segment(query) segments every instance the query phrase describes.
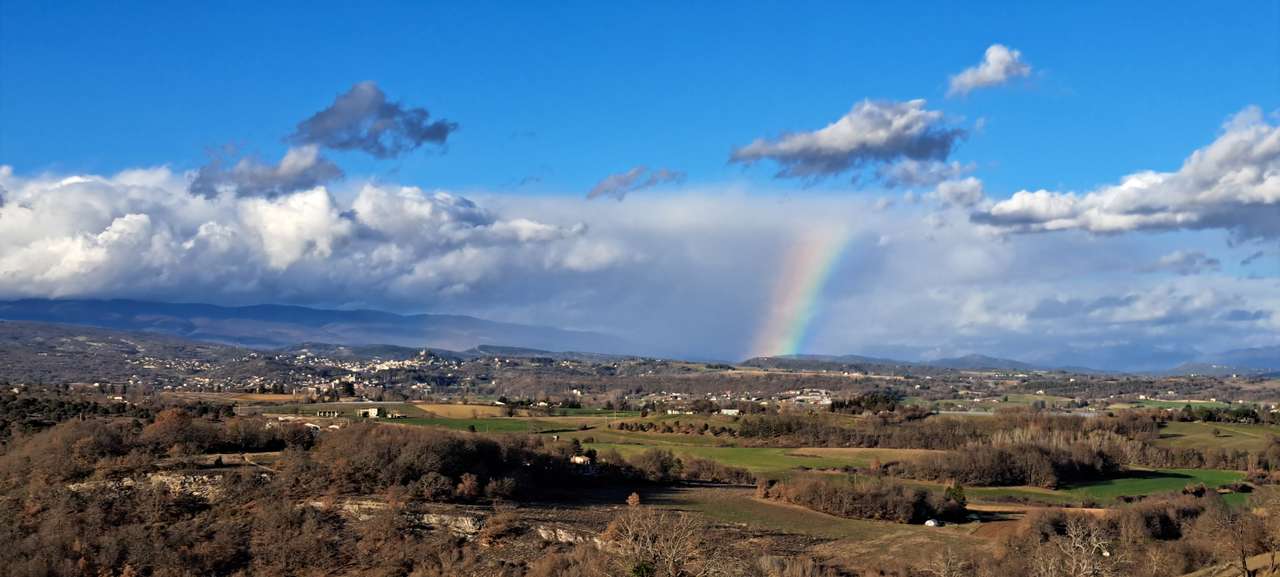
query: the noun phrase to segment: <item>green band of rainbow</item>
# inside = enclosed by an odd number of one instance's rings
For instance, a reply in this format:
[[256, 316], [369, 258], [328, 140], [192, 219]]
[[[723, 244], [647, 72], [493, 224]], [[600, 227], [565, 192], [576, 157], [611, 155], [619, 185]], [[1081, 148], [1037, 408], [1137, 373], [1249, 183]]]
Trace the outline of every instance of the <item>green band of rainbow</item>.
[[773, 356], [795, 354], [799, 352], [813, 320], [817, 314], [824, 289], [840, 261], [848, 241], [848, 233], [844, 229], [828, 228], [809, 231], [795, 242], [784, 259], [774, 287], [769, 309], [753, 343], [751, 356]]

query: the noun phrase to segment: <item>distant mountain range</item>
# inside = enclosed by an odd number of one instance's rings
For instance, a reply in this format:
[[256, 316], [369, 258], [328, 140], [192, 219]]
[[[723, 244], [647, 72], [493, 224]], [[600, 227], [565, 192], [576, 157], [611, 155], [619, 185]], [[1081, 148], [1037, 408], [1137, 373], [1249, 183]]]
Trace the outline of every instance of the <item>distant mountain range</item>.
[[852, 355], [788, 355], [772, 357], [761, 357], [748, 360], [744, 364], [752, 366], [799, 369], [833, 369], [846, 370], [850, 369], [871, 370], [893, 374], [905, 372], [916, 373], [924, 373], [933, 370], [982, 370], [1023, 371], [1038, 370], [1033, 365], [1012, 360], [973, 354], [960, 357], [938, 359], [931, 361], [917, 362], [886, 358], [864, 356]]
[[980, 369], [1018, 371], [1034, 370], [1038, 367], [1018, 361], [976, 354], [972, 354], [959, 357], [939, 359], [927, 362], [931, 366], [961, 370], [975, 370]]
[[336, 359], [362, 359], [404, 360], [419, 356], [425, 352], [442, 357], [461, 359], [484, 357], [525, 358], [546, 358], [556, 360], [571, 360], [591, 362], [604, 362], [637, 358], [637, 355], [624, 355], [570, 351], [553, 351], [520, 347], [492, 345], [481, 345], [465, 350], [459, 351], [437, 348], [416, 348], [391, 345], [342, 345], [327, 343], [314, 343], [308, 342], [285, 347], [279, 351], [287, 353], [308, 354]]
[[1235, 367], [1245, 369], [1264, 371], [1280, 371], [1280, 346], [1250, 348], [1233, 350], [1206, 357], [1203, 361], [1219, 365]]
[[[337, 310], [281, 305], [231, 307], [190, 303], [166, 303], [130, 300], [70, 300], [30, 299], [0, 302], [0, 320], [69, 324], [170, 335], [193, 340], [264, 349], [312, 350], [318, 354], [359, 358], [408, 358], [427, 348], [443, 356], [518, 356], [597, 361], [655, 355], [650, 351], [611, 335], [549, 327], [496, 322], [463, 315], [424, 314], [406, 315], [370, 310]], [[1119, 372], [1072, 366], [1055, 366], [975, 354], [918, 362], [850, 354], [846, 355], [791, 355], [750, 359], [743, 364], [761, 367], [851, 369], [874, 367], [879, 371], [920, 374], [929, 370], [991, 370], [1010, 371], [1053, 370], [1081, 373]], [[1146, 360], [1139, 372], [1164, 374], [1249, 375], [1280, 374], [1280, 346], [1231, 350], [1205, 356], [1174, 366]], [[1105, 367], [1132, 366], [1112, 360]]]
[[0, 319], [22, 321], [70, 324], [172, 335], [188, 339], [264, 349], [297, 346], [302, 343], [365, 347], [387, 345], [414, 349], [431, 348], [460, 351], [488, 345], [513, 346], [552, 351], [584, 351], [625, 354], [634, 353], [636, 347], [620, 338], [600, 333], [567, 330], [549, 327], [495, 322], [468, 316], [429, 314], [404, 315], [370, 310], [334, 310], [278, 305], [227, 307], [206, 304], [153, 302], [129, 300], [65, 300], [27, 299], [0, 302]]
[[1231, 350], [1212, 355], [1208, 355], [1194, 361], [1180, 365], [1169, 371], [1179, 374], [1224, 375], [1229, 374], [1252, 374], [1275, 375], [1280, 374], [1280, 346], [1272, 346]]
[[[799, 369], [847, 370], [851, 368], [867, 368], [894, 373], [905, 371], [920, 373], [924, 369], [976, 370], [1017, 372], [1034, 371], [1057, 371], [1089, 374], [1118, 373], [1126, 371], [1105, 370], [1076, 366], [1048, 366], [977, 354], [923, 361], [913, 361], [857, 355], [821, 355], [808, 354], [753, 358], [743, 363], [752, 366]], [[1135, 372], [1163, 374], [1239, 375], [1280, 376], [1280, 347], [1264, 347], [1227, 351], [1162, 370]]]

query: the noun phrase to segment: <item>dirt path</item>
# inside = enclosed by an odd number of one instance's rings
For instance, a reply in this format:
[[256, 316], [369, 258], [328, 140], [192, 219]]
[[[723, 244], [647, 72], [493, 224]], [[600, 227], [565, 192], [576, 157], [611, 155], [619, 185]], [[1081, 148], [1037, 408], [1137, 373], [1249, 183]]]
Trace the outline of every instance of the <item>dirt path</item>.
[[245, 463], [265, 470], [272, 473], [278, 472], [274, 469], [258, 462], [253, 459], [252, 454], [247, 453], [243, 453], [241, 456]]

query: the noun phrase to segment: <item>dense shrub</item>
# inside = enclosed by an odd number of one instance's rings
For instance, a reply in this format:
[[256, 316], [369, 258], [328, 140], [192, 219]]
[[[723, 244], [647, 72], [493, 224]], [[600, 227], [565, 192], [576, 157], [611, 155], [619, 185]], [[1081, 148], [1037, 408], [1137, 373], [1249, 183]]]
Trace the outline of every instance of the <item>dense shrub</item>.
[[666, 482], [679, 479], [681, 472], [681, 463], [671, 451], [660, 449], [648, 449], [628, 459], [628, 463], [647, 480], [655, 482]]
[[1102, 450], [1096, 450], [1082, 444], [1059, 448], [1031, 443], [1023, 443], [1005, 447], [975, 446], [931, 456], [900, 464], [898, 470], [912, 477], [936, 480], [951, 480], [968, 485], [991, 486], [1007, 486], [1026, 485], [1055, 488], [1061, 484], [1081, 480], [1101, 478], [1118, 470], [1119, 465], [1115, 457]]
[[744, 468], [728, 466], [716, 461], [694, 457], [683, 457], [680, 459], [681, 465], [681, 475], [683, 479], [688, 480], [717, 483], [750, 484], [755, 482], [755, 476]]
[[801, 475], [765, 488], [765, 496], [841, 517], [892, 521], [900, 523], [921, 523], [931, 518], [958, 520], [964, 517], [964, 505], [948, 498], [936, 496], [923, 489], [910, 487], [882, 477], [833, 478], [819, 475]]

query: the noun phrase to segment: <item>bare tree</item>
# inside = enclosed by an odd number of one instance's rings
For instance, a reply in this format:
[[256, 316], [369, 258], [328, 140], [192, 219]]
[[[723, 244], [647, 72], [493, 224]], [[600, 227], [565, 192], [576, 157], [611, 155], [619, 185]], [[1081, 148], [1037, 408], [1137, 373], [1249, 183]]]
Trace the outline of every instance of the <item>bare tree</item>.
[[1212, 542], [1219, 558], [1237, 569], [1241, 577], [1254, 577], [1258, 571], [1248, 568], [1248, 558], [1252, 555], [1260, 552], [1264, 534], [1260, 520], [1249, 511], [1236, 510], [1221, 506], [1210, 512], [1207, 520], [1213, 535]]
[[669, 513], [638, 505], [630, 507], [615, 519], [605, 534], [605, 539], [612, 543], [625, 571], [632, 574], [656, 577], [712, 577], [729, 574], [733, 564], [729, 560], [716, 555], [717, 548], [706, 543], [703, 537], [707, 528], [690, 515], [683, 513]]
[[935, 577], [971, 577], [973, 570], [973, 564], [961, 558], [948, 546], [939, 555], [937, 559], [925, 571]]
[[1114, 539], [1105, 527], [1086, 517], [1077, 516], [1067, 519], [1065, 534], [1055, 535], [1033, 547], [1029, 553], [1028, 562], [1032, 577], [1111, 577], [1121, 575], [1122, 560], [1116, 549]]
[[1277, 570], [1277, 551], [1280, 547], [1280, 489], [1273, 487], [1266, 487], [1255, 494], [1253, 503], [1262, 514], [1262, 541], [1269, 553], [1269, 563], [1268, 574], [1275, 574]]
[[1063, 553], [1067, 575], [1083, 577], [1110, 577], [1118, 574], [1119, 557], [1116, 553], [1112, 537], [1101, 525], [1083, 517], [1074, 517], [1068, 520], [1065, 535], [1058, 539], [1058, 547]]

